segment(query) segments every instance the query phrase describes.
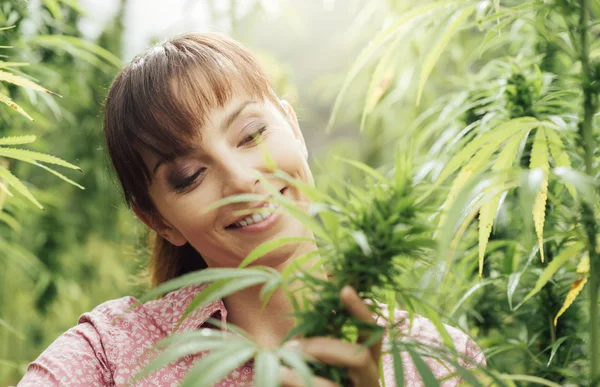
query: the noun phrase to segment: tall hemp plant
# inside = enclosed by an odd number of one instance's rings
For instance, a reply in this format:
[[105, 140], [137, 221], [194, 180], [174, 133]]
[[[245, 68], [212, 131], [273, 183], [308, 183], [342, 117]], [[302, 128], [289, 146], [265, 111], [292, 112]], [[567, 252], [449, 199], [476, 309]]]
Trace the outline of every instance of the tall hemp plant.
[[[530, 357], [540, 365], [525, 371], [543, 375], [554, 358], [562, 357], [568, 366], [551, 375], [553, 381], [582, 381], [580, 364], [584, 362], [583, 372], [597, 375], [597, 360], [597, 285], [591, 286], [588, 307], [590, 325], [586, 335], [580, 335], [583, 321], [559, 319], [569, 308], [594, 270], [589, 268], [590, 256], [596, 254], [593, 217], [598, 202], [595, 196], [595, 169], [589, 170], [584, 161], [594, 153], [585, 137], [583, 128], [593, 132], [593, 122], [585, 117], [595, 114], [594, 70], [590, 58], [595, 58], [597, 29], [593, 20], [598, 14], [598, 2], [533, 1], [529, 2], [480, 2], [455, 9], [448, 16], [451, 23], [438, 25], [439, 34], [424, 55], [418, 95], [423, 91], [424, 79], [453, 34], [462, 28], [474, 36], [471, 26], [477, 26], [482, 32], [481, 48], [475, 60], [466, 60], [466, 67], [473, 68], [455, 82], [460, 92], [441, 97], [414, 125], [417, 129], [406, 134], [418, 137], [425, 148], [450, 149], [448, 156], [436, 157], [435, 152], [427, 154], [438, 163], [424, 165], [420, 173], [429, 174], [438, 187], [450, 179], [450, 190], [443, 196], [438, 228], [455, 231], [451, 239], [442, 237], [454, 253], [460, 241], [470, 244], [473, 230], [479, 243], [479, 273], [483, 274], [486, 263], [484, 257], [498, 249], [501, 242], [511, 247], [503, 257], [509, 272], [506, 294], [512, 312], [530, 305], [534, 298], [546, 300], [545, 311], [552, 310], [552, 318], [546, 320], [547, 342], [532, 336], [529, 342], [538, 342], [542, 347]], [[581, 336], [589, 343], [588, 351], [566, 361]], [[511, 300], [527, 286], [519, 280], [526, 277], [538, 277], [514, 308]], [[538, 241], [534, 250], [530, 246], [527, 233], [533, 227]], [[511, 240], [499, 240], [498, 230], [512, 229]], [[465, 296], [496, 281], [492, 278], [475, 285]], [[473, 25], [459, 18], [468, 12], [475, 16]], [[496, 354], [513, 344], [502, 337], [504, 346], [493, 349]], [[454, 209], [459, 208], [460, 222], [448, 218]], [[560, 291], [563, 305], [551, 305]], [[482, 179], [481, 173], [492, 172], [493, 180]], [[532, 211], [518, 203], [529, 201], [534, 205]], [[512, 174], [523, 169], [528, 172], [522, 177]], [[508, 220], [510, 224], [496, 224], [497, 218]], [[522, 217], [523, 209], [532, 213], [531, 217]], [[497, 231], [488, 246], [493, 226]], [[568, 278], [572, 278], [566, 289], [563, 285]], [[525, 263], [520, 262], [523, 255], [529, 256]], [[528, 326], [538, 323], [529, 318]], [[465, 186], [478, 188], [470, 192]], [[452, 126], [462, 120], [464, 125]], [[507, 191], [512, 186], [522, 188]], [[478, 215], [480, 222], [472, 222]], [[524, 321], [528, 315], [520, 313]]]
[[[277, 289], [283, 289], [293, 302], [297, 323], [290, 336], [332, 335], [353, 342], [359, 330], [371, 329], [371, 341], [382, 336], [382, 329], [363, 326], [345, 314], [338, 298], [340, 286], [351, 283], [367, 300], [387, 302], [392, 311], [398, 300], [404, 308], [423, 301], [423, 291], [404, 287], [398, 277], [424, 273], [418, 269], [426, 266], [428, 275], [443, 281], [454, 256], [475, 232], [480, 277], [486, 272], [486, 257], [501, 245], [492, 231], [503, 213], [522, 214], [521, 232], [510, 245], [514, 252], [507, 284], [508, 302], [514, 310], [525, 307], [535, 297], [547, 293], [554, 276], [574, 278], [549, 326], [551, 341], [540, 353], [551, 352], [549, 363], [574, 337], [556, 335], [561, 316], [577, 301], [588, 308], [586, 382], [595, 386], [600, 380], [598, 295], [600, 268], [597, 234], [597, 138], [595, 123], [600, 67], [595, 61], [600, 51], [595, 20], [600, 14], [600, 2], [587, 0], [479, 1], [431, 1], [402, 13], [370, 42], [350, 69], [333, 109], [332, 124], [355, 77], [374, 59], [379, 65], [393, 54], [394, 43], [423, 27], [434, 34], [424, 50], [417, 83], [416, 104], [420, 103], [428, 79], [450, 41], [457, 35], [481, 36], [481, 55], [471, 63], [476, 82], [456, 93], [441, 96], [403, 135], [412, 137], [413, 149], [400, 148], [394, 166], [375, 169], [349, 159], [367, 177], [359, 183], [331, 175], [330, 194], [293, 180], [277, 171], [274, 175], [299, 187], [312, 201], [308, 214], [272, 189], [272, 201], [302, 221], [315, 234], [320, 250], [299, 259], [283, 274], [267, 267], [248, 266], [265, 254], [287, 243], [301, 243], [299, 238], [269, 241], [256, 248], [237, 269], [209, 269], [181, 277], [160, 286], [142, 300], [146, 300], [186, 285], [210, 283], [189, 306], [182, 319], [194, 309], [250, 286], [263, 285], [264, 302]], [[254, 358], [257, 384], [276, 385], [277, 366], [284, 362], [306, 378], [313, 372], [344, 384], [347, 380], [343, 370], [316, 364], [308, 367], [300, 354], [284, 349], [264, 350], [237, 336], [204, 330], [170, 337], [158, 346], [162, 351], [140, 377], [188, 354], [211, 350], [189, 373], [183, 385], [211, 385], [245, 362]], [[399, 353], [410, 354], [426, 386], [440, 385], [422, 360], [423, 355], [445, 359], [468, 384], [482, 385], [484, 379], [473, 378], [474, 371], [458, 366], [455, 353], [412, 343], [392, 329], [386, 350], [394, 360], [396, 385], [403, 385], [404, 375]], [[553, 386], [559, 385], [536, 375], [495, 374], [493, 361], [488, 370], [478, 370], [497, 385], [514, 385], [515, 381]], [[382, 97], [379, 85], [390, 74], [375, 67], [361, 126]], [[540, 45], [532, 51], [511, 42], [509, 30], [522, 29], [538, 37]], [[323, 267], [331, 274], [329, 282], [318, 280], [302, 265], [318, 257], [313, 267]], [[435, 117], [452, 101], [450, 116], [464, 125], [450, 125], [455, 132], [447, 132], [444, 123]], [[521, 295], [520, 278], [533, 275], [538, 278], [513, 308], [513, 296]], [[425, 160], [432, 146], [449, 149], [433, 166]], [[448, 347], [452, 348], [438, 314], [433, 310], [425, 315], [432, 319]], [[221, 201], [214, 206], [264, 199], [255, 195], [242, 195]], [[482, 278], [461, 301], [492, 282]], [[301, 281], [303, 290], [297, 303], [294, 281]], [[585, 285], [588, 289], [588, 301], [578, 297]], [[430, 219], [436, 220], [434, 227], [425, 226]], [[393, 316], [385, 316], [392, 328]], [[437, 210], [429, 208], [434, 203], [440, 204]], [[533, 260], [541, 262], [535, 271]]]
[[[51, 270], [47, 252], [36, 251], [35, 247], [44, 239], [46, 230], [37, 228], [27, 218], [40, 217], [67, 216], [63, 213], [57, 214], [52, 207], [57, 203], [55, 193], [40, 181], [46, 178], [43, 172], [50, 172], [49, 182], [55, 176], [83, 190], [83, 187], [55, 169], [61, 167], [81, 171], [78, 166], [45, 153], [24, 148], [31, 145], [43, 151], [49, 142], [56, 154], [59, 143], [48, 139], [53, 131], [65, 138], [65, 119], [70, 118], [71, 100], [86, 101], [81, 89], [71, 88], [66, 78], [73, 65], [64, 67], [64, 71], [57, 71], [56, 58], [75, 58], [105, 69], [111, 62], [113, 70], [119, 67], [120, 60], [106, 50], [77, 36], [68, 35], [74, 33], [69, 15], [79, 15], [82, 10], [76, 1], [59, 1], [29, 2], [2, 2], [0, 6], [0, 24], [5, 26], [0, 32], [0, 99], [3, 103], [0, 109], [0, 263], [1, 269], [0, 292], [0, 383], [11, 383], [22, 375], [28, 362], [53, 339], [58, 324], [55, 318], [52, 324], [37, 314], [33, 299], [46, 308], [49, 304], [48, 297], [42, 299], [48, 284]], [[26, 297], [15, 297], [24, 285], [32, 285]], [[65, 95], [64, 99], [40, 85], [40, 82]], [[80, 132], [86, 126], [78, 121], [75, 127]], [[46, 211], [31, 212], [31, 205]], [[91, 143], [88, 135], [84, 143]], [[54, 187], [57, 191], [64, 187]], [[35, 183], [25, 182], [23, 178]]]
[[[455, 373], [476, 385], [481, 385], [465, 367], [476, 368], [453, 350], [451, 338], [436, 313], [430, 315], [448, 349], [442, 349], [411, 341], [395, 330], [394, 309], [398, 297], [407, 304], [419, 302], [419, 290], [404, 286], [398, 280], [399, 276], [423, 266], [432, 267], [435, 245], [426, 215], [432, 212], [424, 206], [416, 206], [416, 200], [427, 188], [412, 184], [410, 158], [399, 155], [394, 167], [383, 173], [356, 161], [341, 160], [359, 169], [363, 188], [357, 181], [350, 183], [335, 176], [329, 177], [337, 182], [331, 185], [329, 194], [292, 178], [279, 170], [261, 180], [272, 196], [268, 199], [286, 213], [293, 215], [314, 233], [320, 248], [299, 257], [281, 273], [272, 268], [253, 265], [264, 255], [286, 244], [309, 242], [313, 239], [290, 237], [266, 241], [253, 250], [237, 268], [207, 269], [182, 276], [159, 286], [142, 298], [143, 302], [180, 287], [201, 284], [207, 285], [190, 303], [183, 315], [182, 321], [194, 310], [250, 286], [262, 285], [261, 296], [266, 304], [278, 288], [290, 298], [297, 323], [286, 339], [326, 335], [357, 343], [359, 332], [369, 337], [363, 345], [368, 345], [384, 335], [384, 327], [368, 325], [351, 316], [338, 297], [344, 285], [351, 285], [366, 299], [371, 300], [372, 312], [390, 323], [390, 335], [383, 352], [392, 354], [397, 385], [403, 385], [405, 377], [401, 354], [406, 353], [414, 362], [422, 378], [430, 385], [440, 385], [422, 358], [427, 355], [441, 359], [456, 369]], [[136, 378], [139, 382], [150, 373], [182, 357], [208, 350], [212, 351], [196, 363], [186, 376], [182, 386], [211, 386], [228, 375], [232, 370], [253, 358], [255, 366], [255, 384], [262, 386], [277, 386], [280, 363], [289, 366], [302, 376], [309, 386], [312, 373], [326, 377], [342, 385], [350, 384], [345, 370], [312, 362], [297, 351], [285, 348], [267, 349], [258, 347], [247, 334], [229, 325], [234, 334], [205, 329], [171, 336], [157, 344], [160, 352]], [[274, 178], [281, 179], [301, 190], [312, 202], [307, 214], [302, 203], [296, 203], [285, 197], [268, 182]], [[262, 195], [246, 194], [222, 199], [205, 210], [210, 211], [222, 205], [265, 199]], [[240, 211], [240, 215], [265, 212], [261, 209]], [[330, 278], [323, 280], [318, 270], [325, 270]], [[386, 302], [390, 308], [382, 309], [381, 301]], [[502, 386], [501, 379], [490, 376]]]
[[[27, 186], [17, 177], [11, 173], [11, 161], [20, 161], [35, 165], [80, 188], [84, 188], [48, 165], [54, 165], [72, 169], [80, 170], [77, 166], [53, 156], [38, 152], [16, 147], [32, 143], [37, 139], [35, 135], [24, 134], [0, 137], [0, 221], [15, 231], [20, 230], [19, 222], [10, 214], [3, 210], [7, 198], [14, 197], [15, 193], [21, 195], [38, 208], [43, 209], [42, 204], [36, 199]], [[11, 57], [7, 51], [14, 47], [6, 45], [0, 48], [6, 53], [0, 59], [0, 101], [16, 113], [21, 115], [31, 122], [35, 121], [29, 113], [11, 99], [10, 86], [12, 85], [55, 96], [59, 95], [41, 86], [20, 70], [29, 64], [25, 62], [5, 60]], [[4, 4], [0, 13], [0, 19], [4, 24], [15, 19], [18, 11], [11, 8], [10, 4]], [[0, 241], [0, 251], [6, 252], [1, 257], [7, 257], [12, 251], [14, 247]], [[0, 135], [10, 131], [10, 122], [5, 120], [0, 128]], [[8, 34], [16, 25], [6, 25], [0, 29], [0, 33]], [[17, 332], [10, 325], [0, 318], [0, 325], [13, 332]]]

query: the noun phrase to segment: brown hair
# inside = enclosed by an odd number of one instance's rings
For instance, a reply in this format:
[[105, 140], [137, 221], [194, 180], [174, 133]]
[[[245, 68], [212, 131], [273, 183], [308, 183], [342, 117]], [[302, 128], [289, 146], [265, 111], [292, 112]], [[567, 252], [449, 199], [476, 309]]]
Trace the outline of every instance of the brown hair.
[[[105, 104], [104, 131], [107, 149], [121, 185], [127, 205], [137, 209], [152, 219], [158, 214], [148, 192], [152, 176], [142, 160], [139, 150], [146, 149], [163, 159], [170, 160], [189, 150], [190, 138], [198, 135], [198, 130], [203, 127], [208, 109], [222, 107], [229, 101], [234, 89], [240, 88], [252, 96], [273, 101], [277, 107], [281, 108], [260, 65], [251, 52], [233, 39], [214, 33], [182, 35], [157, 44], [125, 66], [112, 82]], [[154, 245], [149, 264], [150, 281], [154, 286], [191, 271], [205, 268], [206, 264], [198, 252], [188, 244], [181, 247], [175, 246], [153, 232]]]

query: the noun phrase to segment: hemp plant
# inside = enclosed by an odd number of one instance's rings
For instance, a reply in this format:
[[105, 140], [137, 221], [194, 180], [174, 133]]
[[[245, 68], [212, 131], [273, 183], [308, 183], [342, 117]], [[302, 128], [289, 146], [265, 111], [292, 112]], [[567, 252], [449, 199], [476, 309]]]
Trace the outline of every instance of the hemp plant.
[[[559, 289], [563, 303], [547, 323], [551, 341], [531, 357], [569, 358], [561, 352], [575, 338], [555, 335], [564, 312], [577, 300], [589, 310], [585, 341], [590, 345], [584, 373], [591, 386], [600, 382], [600, 313], [598, 305], [600, 286], [600, 254], [598, 250], [598, 167], [594, 160], [598, 153], [597, 113], [600, 78], [598, 24], [600, 2], [591, 0], [463, 1], [443, 0], [422, 3], [397, 16], [376, 35], [351, 66], [333, 108], [331, 127], [355, 78], [372, 60], [377, 60], [360, 123], [363, 128], [383, 97], [380, 84], [393, 85], [389, 69], [393, 55], [405, 55], [396, 43], [424, 28], [433, 31], [424, 46], [416, 90], [416, 104], [427, 100], [426, 83], [451, 40], [465, 35], [481, 37], [481, 48], [464, 68], [468, 69], [456, 83], [459, 92], [439, 96], [412, 125], [399, 136], [414, 142], [416, 173], [398, 173], [410, 163], [396, 163], [390, 176], [355, 162], [369, 180], [360, 184], [342, 181], [332, 185], [334, 196], [296, 182], [311, 199], [314, 218], [273, 192], [273, 201], [302, 221], [314, 234], [320, 247], [318, 265], [331, 273], [326, 283], [307, 271], [277, 273], [266, 267], [210, 270], [190, 274], [157, 288], [150, 297], [190, 284], [211, 282], [185, 312], [248, 286], [262, 284], [265, 301], [279, 287], [296, 300], [291, 284], [298, 279], [306, 289], [317, 289], [318, 299], [301, 296], [295, 307], [298, 324], [292, 333], [302, 335], [330, 334], [352, 341], [359, 331], [370, 330], [373, 341], [381, 336], [381, 330], [361, 325], [344, 314], [335, 294], [345, 282], [356, 286], [364, 298], [394, 305], [398, 296], [405, 306], [423, 300], [397, 282], [398, 273], [410, 274], [415, 265], [422, 265], [443, 276], [462, 246], [475, 244], [475, 273], [482, 277], [496, 247], [493, 232], [499, 225], [499, 214], [508, 212], [517, 221], [510, 235], [514, 254], [507, 277], [507, 299], [512, 312], [546, 292], [558, 277], [573, 279], [571, 287]], [[283, 362], [305, 377], [313, 371], [344, 384], [345, 371], [320, 365], [306, 366], [306, 358], [282, 348], [268, 351], [232, 342], [230, 349], [201, 341], [198, 333], [198, 345], [170, 346], [148, 367], [151, 371], [181, 356], [212, 348], [216, 352], [200, 360], [185, 383], [195, 384], [199, 375], [213, 383], [247, 360], [255, 358], [257, 384], [276, 379], [276, 366]], [[390, 354], [397, 355], [401, 347], [413, 354], [440, 357], [452, 364], [452, 358], [427, 347], [420, 352], [405, 346], [391, 328]], [[284, 244], [301, 242], [297, 237], [263, 243], [240, 265], [246, 267], [262, 255]], [[496, 386], [515, 381], [559, 385], [532, 375], [496, 375], [489, 373]], [[398, 245], [390, 244], [402, 235], [402, 227], [380, 228], [385, 223], [406, 225], [409, 230]], [[456, 366], [456, 371], [470, 384], [479, 385], [470, 372]], [[494, 282], [483, 279], [463, 296], [459, 304], [483, 286]], [[263, 199], [250, 195], [228, 199], [222, 204]], [[394, 361], [397, 385], [403, 384], [401, 362]], [[418, 368], [426, 385], [437, 385], [424, 368]], [[534, 276], [535, 284], [526, 288], [519, 280], [527, 275]], [[585, 285], [589, 292], [588, 300], [578, 297]], [[317, 253], [298, 258], [298, 263], [310, 261]], [[431, 221], [433, 230], [423, 226], [422, 216]], [[504, 348], [490, 348], [490, 354], [499, 354]], [[423, 203], [440, 208], [435, 211], [422, 207]], [[532, 259], [539, 261], [539, 269], [533, 270]], [[415, 245], [403, 251], [412, 237]], [[411, 184], [406, 176], [420, 176]], [[442, 323], [431, 314], [437, 327]], [[393, 317], [387, 316], [388, 324], [393, 325]], [[370, 266], [369, 258], [380, 264]], [[373, 313], [379, 312], [374, 301]], [[400, 191], [408, 197], [396, 196]]]
[[[416, 205], [416, 197], [407, 166], [398, 162], [391, 178], [358, 163], [350, 162], [366, 171], [375, 181], [362, 189], [357, 187], [339, 193], [340, 197], [336, 197], [337, 203], [346, 203], [343, 207], [335, 209], [328, 225], [332, 242], [323, 249], [323, 257], [330, 278], [326, 282], [303, 272], [296, 274], [304, 283], [309, 284], [310, 292], [320, 295], [317, 299], [308, 300], [296, 314], [298, 323], [289, 336], [300, 334], [305, 337], [326, 335], [355, 342], [357, 331], [369, 332], [372, 341], [381, 338], [383, 331], [380, 327], [369, 326], [350, 315], [340, 302], [339, 293], [343, 286], [350, 285], [366, 299], [370, 300], [375, 314], [382, 314], [377, 305], [377, 300], [383, 300], [386, 292], [398, 292], [404, 287], [397, 281], [402, 272], [410, 270], [420, 262], [426, 264], [431, 256], [425, 253], [434, 247], [431, 230], [424, 216], [425, 212]], [[325, 377], [342, 385], [349, 385], [343, 370], [316, 364], [314, 368], [317, 375]]]
[[[430, 213], [424, 204], [417, 205], [417, 199], [426, 188], [413, 184], [410, 156], [397, 157], [396, 165], [386, 174], [353, 160], [342, 160], [358, 170], [363, 186], [332, 176], [328, 194], [277, 171], [272, 175], [299, 188], [312, 201], [306, 213], [304, 204], [291, 202], [277, 191], [263, 178], [263, 182], [272, 195], [270, 200], [304, 223], [317, 237], [319, 249], [298, 257], [281, 274], [270, 267], [250, 266], [262, 256], [285, 244], [303, 242], [306, 238], [288, 237], [265, 241], [249, 254], [239, 268], [207, 269], [182, 276], [159, 286], [142, 298], [142, 302], [183, 286], [208, 284], [192, 301], [183, 315], [182, 320], [195, 309], [250, 286], [262, 285], [261, 296], [266, 304], [275, 290], [282, 288], [293, 306], [296, 323], [285, 340], [300, 337], [329, 336], [356, 343], [359, 335], [367, 338], [363, 345], [368, 346], [383, 337], [385, 330], [383, 326], [366, 324], [352, 316], [340, 301], [340, 290], [350, 284], [368, 302], [373, 313], [384, 320], [390, 332], [382, 353], [392, 354], [395, 371], [396, 385], [403, 386], [404, 374], [400, 353], [408, 352], [428, 385], [439, 385], [422, 358], [426, 356], [445, 360], [462, 376], [480, 385], [458, 361], [460, 355], [453, 351], [451, 339], [438, 317], [433, 320], [442, 338], [450, 347], [445, 350], [410, 341], [394, 328], [403, 321], [395, 321], [395, 308], [397, 296], [408, 305], [420, 302], [418, 291], [402, 285], [398, 280], [401, 274], [412, 272], [415, 268], [432, 266], [435, 247], [431, 228], [425, 216]], [[135, 379], [141, 380], [150, 373], [184, 356], [207, 350], [212, 350], [192, 367], [182, 386], [211, 386], [247, 361], [254, 359], [255, 383], [261, 386], [277, 386], [279, 364], [288, 365], [310, 385], [311, 375], [315, 374], [332, 380], [343, 386], [351, 385], [346, 370], [316, 362], [299, 352], [286, 348], [264, 349], [251, 342], [247, 334], [232, 326], [233, 335], [207, 329], [172, 336], [159, 343], [160, 352]], [[263, 199], [254, 195], [237, 195], [219, 201], [207, 210], [229, 203]], [[326, 270], [328, 279], [318, 275], [316, 270]], [[388, 313], [382, 310], [383, 301], [388, 304]]]
[[[391, 56], [403, 58], [407, 54], [394, 43], [422, 33], [423, 41], [416, 91], [417, 106], [427, 96], [426, 83], [438, 61], [453, 39], [460, 40], [461, 46], [457, 74], [443, 74], [453, 85], [450, 94], [438, 96], [440, 85], [432, 92], [436, 97], [412, 126], [398, 136], [415, 139], [428, 158], [420, 173], [430, 179], [440, 204], [437, 222], [437, 234], [442, 253], [452, 260], [461, 247], [475, 246], [479, 260], [479, 276], [483, 276], [485, 261], [491, 258], [491, 240], [498, 228], [508, 228], [510, 240], [501, 241], [514, 246], [507, 275], [506, 294], [511, 311], [516, 311], [534, 298], [543, 298], [551, 291], [562, 300], [559, 305], [545, 305], [545, 310], [554, 312], [546, 321], [549, 340], [530, 358], [546, 367], [557, 357], [584, 362], [583, 372], [568, 360], [563, 363], [565, 383], [569, 374], [577, 374], [591, 385], [600, 383], [600, 313], [598, 305], [600, 288], [600, 258], [598, 246], [598, 137], [597, 120], [600, 66], [598, 62], [600, 2], [592, 0], [497, 0], [491, 1], [430, 2], [411, 7], [391, 20], [386, 28], [372, 40], [351, 68], [336, 102], [332, 121], [355, 77], [371, 61], [376, 61], [375, 70]], [[587, 322], [582, 317], [567, 324], [579, 326], [577, 337], [567, 334], [560, 326], [566, 312], [575, 301], [588, 310]], [[580, 340], [588, 345], [588, 352], [577, 359], [570, 358], [571, 348]], [[365, 96], [365, 111], [377, 111], [370, 101], [381, 96], [373, 91]], [[389, 72], [373, 71], [372, 84], [377, 85], [390, 76]], [[482, 278], [465, 296], [496, 280]], [[535, 277], [527, 288], [519, 280], [526, 275]], [[480, 44], [472, 53], [464, 48], [478, 40]], [[503, 352], [501, 346], [489, 350], [495, 354]], [[500, 218], [508, 219], [509, 225], [500, 225]], [[562, 279], [569, 277], [570, 283], [564, 288]], [[587, 298], [580, 296], [585, 287], [589, 293]], [[520, 302], [512, 302], [524, 289]], [[540, 341], [536, 331], [530, 341]], [[382, 101], [381, 107], [389, 106], [390, 101]], [[549, 358], [548, 363], [540, 361], [540, 357]], [[471, 305], [476, 314], [480, 306]], [[533, 256], [540, 264], [531, 264]], [[399, 94], [389, 89], [389, 95]]]

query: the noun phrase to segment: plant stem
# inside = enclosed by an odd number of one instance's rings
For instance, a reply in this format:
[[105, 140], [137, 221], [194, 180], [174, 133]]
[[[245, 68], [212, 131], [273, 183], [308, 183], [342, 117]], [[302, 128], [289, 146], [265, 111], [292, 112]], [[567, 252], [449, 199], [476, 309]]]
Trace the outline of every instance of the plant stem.
[[[596, 246], [597, 225], [593, 206], [583, 201], [582, 206], [582, 220], [587, 237], [587, 245], [590, 263], [590, 269], [588, 286], [589, 290], [589, 302], [590, 320], [589, 324], [590, 342], [590, 385], [594, 387], [600, 378], [600, 319], [598, 307], [598, 296], [600, 284], [600, 264]], [[581, 10], [579, 23], [580, 39], [580, 55], [583, 77], [582, 84], [583, 88], [584, 104], [583, 122], [581, 123], [580, 134], [584, 149], [585, 171], [589, 176], [594, 177], [593, 164], [593, 154], [595, 146], [593, 132], [593, 119], [597, 105], [597, 91], [590, 85], [594, 76], [591, 70], [589, 60], [589, 36], [588, 32], [590, 0], [580, 0]]]

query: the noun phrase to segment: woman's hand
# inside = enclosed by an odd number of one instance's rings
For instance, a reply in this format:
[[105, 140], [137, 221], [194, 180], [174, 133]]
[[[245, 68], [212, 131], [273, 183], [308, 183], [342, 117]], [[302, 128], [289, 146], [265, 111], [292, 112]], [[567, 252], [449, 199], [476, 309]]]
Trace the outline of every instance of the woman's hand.
[[[288, 343], [290, 348], [298, 348], [308, 355], [326, 364], [347, 368], [354, 387], [376, 387], [380, 386], [378, 367], [381, 354], [381, 339], [368, 348], [329, 337], [314, 337]], [[351, 314], [355, 317], [367, 323], [377, 324], [368, 307], [351, 286], [345, 286], [340, 293], [341, 300]], [[280, 374], [282, 387], [297, 387], [304, 386], [302, 379], [292, 370], [282, 366]], [[315, 377], [313, 387], [337, 387], [335, 383], [325, 378]], [[368, 337], [359, 335], [358, 342], [363, 343]]]

